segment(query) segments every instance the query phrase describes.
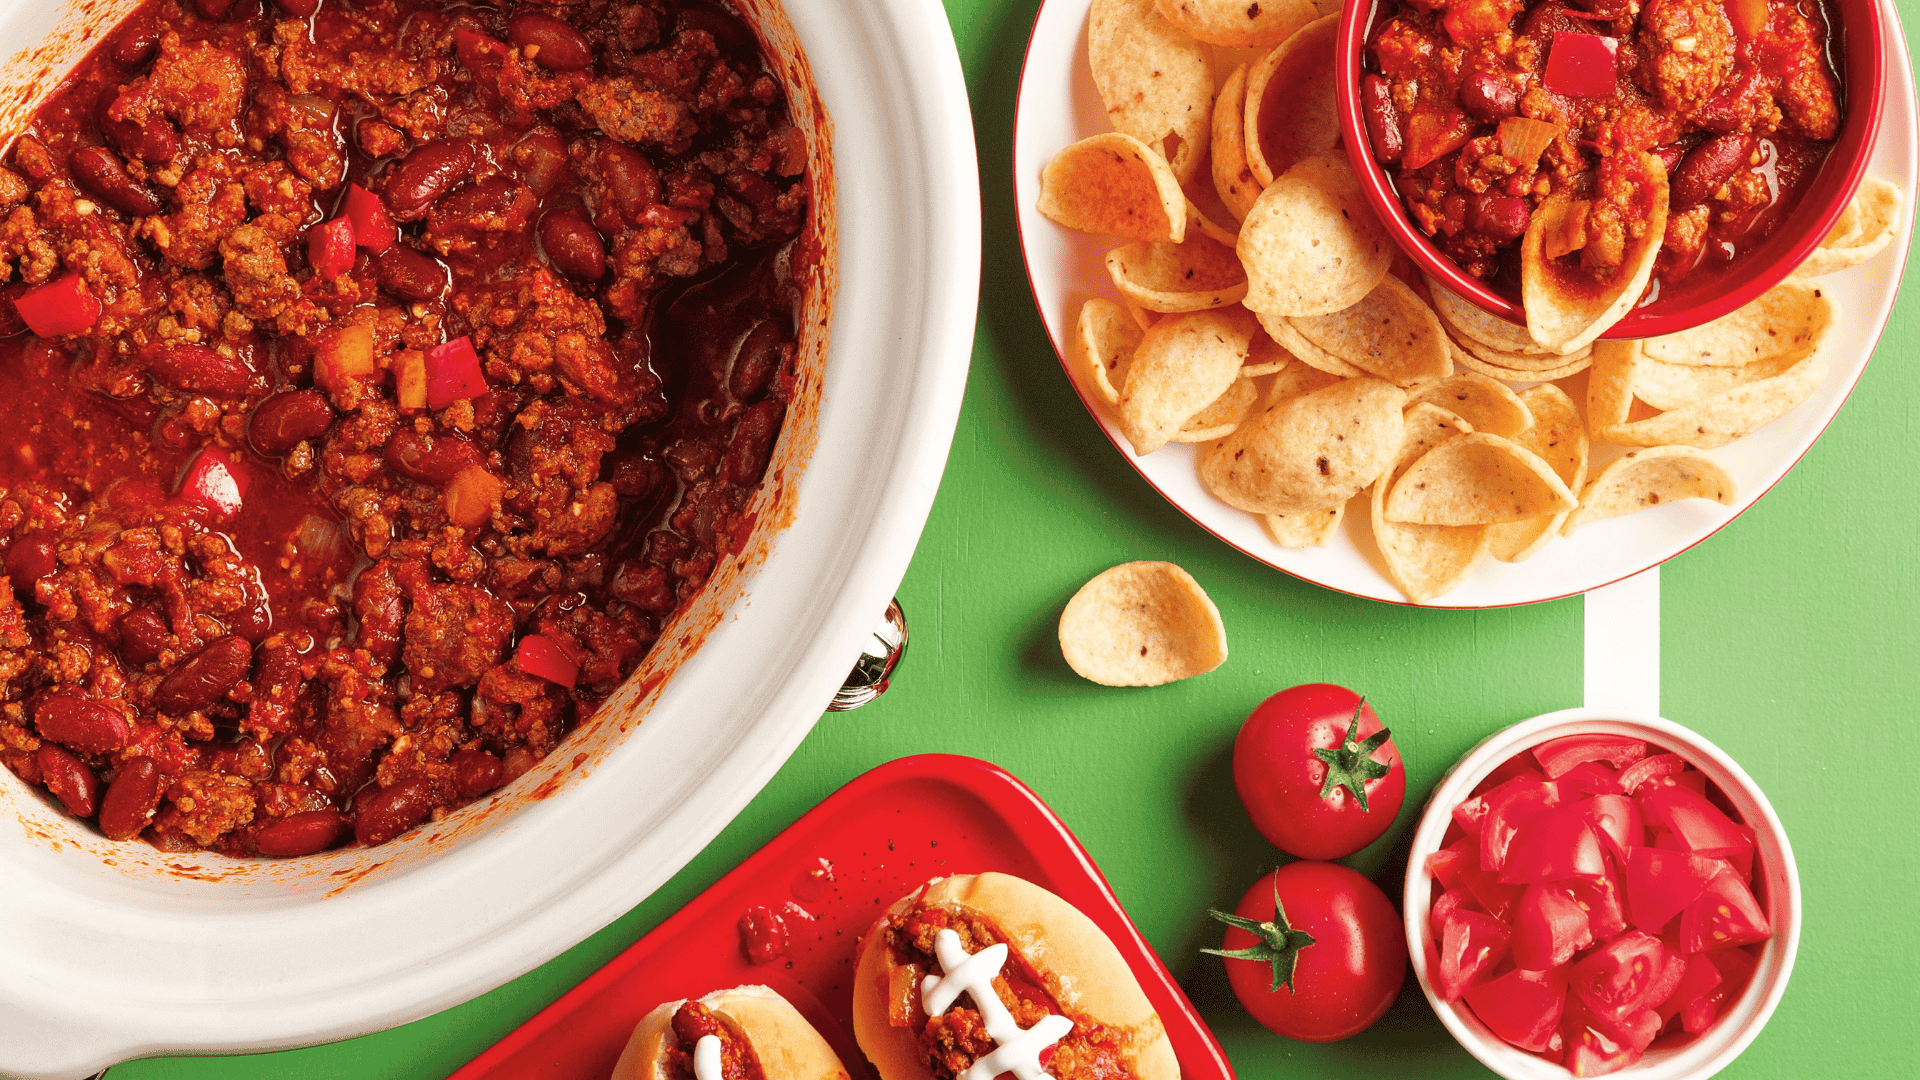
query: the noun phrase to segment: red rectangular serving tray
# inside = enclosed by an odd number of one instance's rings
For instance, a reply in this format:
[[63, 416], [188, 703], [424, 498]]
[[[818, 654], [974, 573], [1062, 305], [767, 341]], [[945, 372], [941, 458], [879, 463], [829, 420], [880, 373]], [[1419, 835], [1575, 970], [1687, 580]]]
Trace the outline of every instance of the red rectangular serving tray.
[[[851, 998], [856, 944], [885, 907], [932, 877], [992, 870], [1017, 875], [1049, 889], [1086, 913], [1115, 943], [1165, 1024], [1186, 1080], [1234, 1080], [1227, 1057], [1171, 975], [1129, 919], [1098, 869], [1062, 821], [1024, 784], [997, 766], [973, 757], [931, 754], [898, 759], [869, 771], [844, 786], [619, 956], [453, 1075], [453, 1080], [605, 1080], [637, 1021], [657, 1004], [748, 983], [766, 984], [787, 997], [826, 1037], [856, 1080], [873, 1080], [873, 1072], [851, 1037]], [[755, 966], [743, 952], [737, 923], [748, 909], [761, 906], [780, 911], [791, 935], [787, 957]], [[817, 872], [824, 862], [831, 867], [832, 881]]]

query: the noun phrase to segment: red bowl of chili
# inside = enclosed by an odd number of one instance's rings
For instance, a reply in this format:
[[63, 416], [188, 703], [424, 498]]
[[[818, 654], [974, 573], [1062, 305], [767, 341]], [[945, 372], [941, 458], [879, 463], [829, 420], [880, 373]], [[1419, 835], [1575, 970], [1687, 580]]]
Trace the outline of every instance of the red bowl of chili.
[[[1402, 249], [1427, 274], [1496, 316], [1524, 324], [1518, 285], [1519, 239], [1539, 202], [1582, 172], [1587, 159], [1617, 147], [1648, 149], [1666, 162], [1672, 183], [1666, 242], [1645, 297], [1602, 337], [1637, 338], [1672, 333], [1712, 320], [1745, 304], [1792, 273], [1830, 231], [1863, 177], [1878, 129], [1884, 89], [1883, 14], [1876, 0], [1661, 0], [1629, 6], [1624, 0], [1476, 0], [1429, 12], [1419, 0], [1376, 0], [1345, 5], [1338, 33], [1336, 103], [1348, 154], [1369, 200]], [[1501, 138], [1500, 119], [1556, 119], [1568, 129], [1541, 150]], [[1442, 56], [1464, 55], [1458, 66], [1443, 66]], [[1606, 244], [1595, 243], [1594, 259], [1605, 259]]]

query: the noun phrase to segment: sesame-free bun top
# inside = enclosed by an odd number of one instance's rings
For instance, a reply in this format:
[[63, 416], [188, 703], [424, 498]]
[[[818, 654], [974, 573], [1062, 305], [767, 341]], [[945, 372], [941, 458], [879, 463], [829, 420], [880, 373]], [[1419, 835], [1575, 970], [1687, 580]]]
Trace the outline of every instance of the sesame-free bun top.
[[[746, 1039], [760, 1065], [765, 1080], [848, 1080], [849, 1074], [828, 1043], [786, 999], [765, 985], [747, 985], [711, 993], [699, 999], [725, 1026]], [[611, 1080], [666, 1080], [666, 1053], [675, 1041], [670, 1022], [686, 999], [661, 1004], [640, 1020], [614, 1069]]]
[[885, 938], [889, 922], [920, 907], [940, 908], [989, 923], [1039, 977], [1044, 988], [1069, 1019], [1091, 1021], [1124, 1034], [1123, 1058], [1139, 1080], [1178, 1080], [1180, 1070], [1163, 1024], [1115, 945], [1085, 914], [1053, 893], [1012, 875], [989, 873], [934, 879], [888, 908], [862, 940], [855, 979], [852, 1015], [857, 1042], [884, 1080], [932, 1080], [933, 1075], [919, 1054], [917, 1030], [890, 1025], [887, 1004], [891, 962]]

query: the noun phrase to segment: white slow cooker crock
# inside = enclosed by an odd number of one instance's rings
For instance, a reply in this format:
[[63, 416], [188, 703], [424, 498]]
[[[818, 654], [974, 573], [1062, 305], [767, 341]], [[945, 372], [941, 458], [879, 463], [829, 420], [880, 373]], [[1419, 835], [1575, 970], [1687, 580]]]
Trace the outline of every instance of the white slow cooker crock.
[[[824, 246], [836, 254], [809, 285], [808, 395], [791, 413], [761, 500], [758, 532], [617, 696], [540, 767], [484, 802], [386, 845], [276, 863], [162, 854], [140, 844], [112, 844], [0, 768], [0, 1073], [35, 1078], [81, 1077], [142, 1054], [273, 1049], [341, 1039], [407, 1022], [465, 1001], [545, 962], [631, 908], [699, 852], [787, 760], [846, 676], [904, 573], [938, 486], [961, 401], [972, 341], [979, 268], [979, 199], [968, 100], [943, 9], [932, 0], [808, 0], [788, 6], [749, 2], [783, 68], [797, 117], [813, 131]], [[123, 0], [0, 0], [0, 130], [12, 131], [41, 94], [133, 3]]]

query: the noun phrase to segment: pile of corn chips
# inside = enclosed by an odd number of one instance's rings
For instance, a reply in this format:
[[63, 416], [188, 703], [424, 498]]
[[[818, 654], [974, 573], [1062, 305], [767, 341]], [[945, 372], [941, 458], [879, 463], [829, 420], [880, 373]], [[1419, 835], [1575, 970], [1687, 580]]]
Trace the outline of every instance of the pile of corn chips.
[[[1809, 397], [1825, 376], [1819, 347], [1837, 318], [1834, 301], [1812, 277], [1857, 264], [1885, 249], [1898, 229], [1905, 196], [1895, 184], [1869, 177], [1828, 239], [1795, 275], [1736, 313], [1676, 335], [1635, 341], [1602, 340], [1559, 352], [1414, 271], [1373, 212], [1347, 160], [1334, 111], [1336, 10], [1324, 14], [1307, 0], [1253, 6], [1208, 0], [1093, 0], [1087, 44], [1093, 78], [1116, 130], [1063, 148], [1043, 170], [1039, 210], [1058, 224], [1123, 240], [1105, 260], [1119, 299], [1090, 299], [1081, 307], [1069, 362], [1084, 395], [1105, 405], [1138, 455], [1175, 442], [1197, 443], [1201, 483], [1221, 501], [1259, 516], [1282, 547], [1325, 546], [1341, 527], [1349, 502], [1362, 496], [1384, 573], [1416, 604], [1455, 588], [1483, 556], [1518, 562], [1584, 523], [1693, 497], [1733, 503], [1734, 481], [1708, 453], [1773, 421]], [[1591, 440], [1634, 449], [1589, 475]], [[1259, 49], [1222, 78], [1216, 72], [1245, 48]]]

